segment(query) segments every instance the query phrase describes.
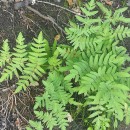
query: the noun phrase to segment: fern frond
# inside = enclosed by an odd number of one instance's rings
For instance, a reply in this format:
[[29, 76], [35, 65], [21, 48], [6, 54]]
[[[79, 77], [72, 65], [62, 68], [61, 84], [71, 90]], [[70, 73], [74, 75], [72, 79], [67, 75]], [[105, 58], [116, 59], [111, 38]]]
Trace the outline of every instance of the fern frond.
[[45, 52], [47, 53], [47, 57], [51, 57], [52, 56], [51, 51], [50, 45], [49, 44], [47, 40], [44, 41], [45, 47]]
[[49, 57], [48, 60], [49, 65], [48, 69], [51, 71], [55, 70], [59, 70], [59, 69], [61, 65], [62, 61], [59, 57], [58, 59], [59, 53], [58, 49], [57, 51], [56, 49], [55, 52], [54, 51], [52, 57]]
[[[95, 96], [89, 96], [88, 98], [92, 99], [86, 103], [88, 104], [86, 105], [91, 105], [90, 109], [89, 110], [91, 113], [89, 117], [93, 119], [93, 122], [91, 123], [95, 123], [96, 128], [97, 120], [101, 119], [99, 118], [106, 115], [103, 115], [103, 113], [107, 111], [109, 113], [111, 113], [111, 117], [112, 116], [116, 119], [121, 121], [123, 120], [124, 106], [124, 101], [125, 103], [127, 99], [126, 95], [129, 89], [125, 86], [121, 84], [120, 85], [114, 82], [101, 82], [99, 86], [98, 92], [97, 92]], [[110, 121], [108, 118], [108, 126], [106, 127], [109, 127], [109, 123]], [[100, 128], [103, 125], [99, 125]]]
[[93, 120], [94, 125], [95, 124], [94, 128], [95, 126], [95, 130], [99, 130], [99, 129], [103, 130], [107, 130], [110, 126], [110, 118], [109, 120], [106, 116], [105, 118], [105, 115], [101, 115], [103, 116], [94, 117], [96, 118]]
[[43, 127], [41, 122], [39, 121], [40, 122], [30, 120], [29, 123], [31, 127], [30, 129], [30, 127], [26, 127], [26, 130], [35, 130], [33, 129], [38, 130], [43, 130]]
[[[64, 78], [63, 76], [58, 74], [57, 72], [52, 72], [54, 73], [50, 73], [47, 81], [43, 81], [43, 83], [46, 87], [46, 90], [51, 97], [53, 99], [57, 100], [63, 104], [66, 105], [64, 104], [68, 103], [70, 96], [71, 98], [71, 93], [70, 94], [68, 90], [72, 90], [71, 89], [72, 85], [68, 82], [63, 80], [65, 79]], [[65, 96], [64, 97], [64, 98], [61, 97]], [[69, 91], [71, 92], [73, 91]]]
[[[88, 18], [85, 19], [79, 16], [76, 16], [76, 19], [80, 22], [84, 24], [88, 27], [91, 27], [89, 26], [97, 23], [100, 23], [101, 21], [102, 20], [98, 18], [96, 19], [86, 19]], [[83, 31], [79, 28], [78, 28], [80, 32]], [[70, 30], [72, 30], [71, 28]], [[91, 15], [92, 15], [92, 14], [91, 13]], [[87, 30], [86, 29], [86, 31], [87, 31]], [[89, 33], [89, 32], [88, 31], [88, 33]]]
[[47, 128], [49, 128], [49, 130], [52, 130], [54, 126], [55, 127], [57, 125], [56, 118], [52, 116], [54, 115], [51, 113], [46, 112], [44, 115], [44, 123], [47, 123]]
[[73, 93], [68, 92], [71, 91], [71, 87], [72, 87], [70, 83], [65, 81], [64, 83], [64, 77], [58, 73], [56, 72], [52, 72], [54, 73], [50, 73], [48, 78], [45, 82], [44, 80], [43, 83], [45, 87], [45, 93], [40, 97], [36, 97], [36, 102], [34, 108], [34, 109], [43, 108], [43, 107], [45, 108], [47, 112], [39, 111], [35, 111], [35, 113], [38, 119], [42, 120], [49, 130], [52, 130], [55, 126], [59, 126], [60, 129], [61, 127], [61, 130], [66, 130], [67, 125], [68, 127], [67, 113], [69, 113], [65, 111], [65, 107], [64, 106], [69, 102], [70, 98]]
[[[124, 103], [127, 102], [128, 104], [128, 97], [129, 87], [125, 84], [130, 84], [128, 78], [129, 80], [130, 75], [127, 70], [127, 73], [122, 66], [124, 66], [126, 61], [129, 61], [129, 57], [124, 47], [119, 45], [118, 43], [125, 38], [130, 37], [130, 31], [128, 27], [125, 27], [125, 25], [119, 23], [129, 23], [130, 19], [123, 16], [123, 12], [127, 10], [126, 8], [117, 9], [114, 13], [106, 7], [101, 3], [91, 0], [90, 3], [86, 4], [87, 7], [81, 8], [82, 13], [86, 15], [86, 17], [75, 16], [77, 23], [70, 22], [70, 28], [66, 29], [67, 38], [70, 42], [75, 50], [80, 50], [81, 56], [79, 60], [73, 62], [70, 59], [65, 62], [67, 67], [66, 68], [67, 74], [64, 79], [73, 83], [79, 86], [74, 88], [73, 91], [78, 93], [84, 95], [83, 103], [83, 107], [89, 108], [90, 112], [90, 119], [92, 122], [88, 123], [90, 129], [93, 127], [94, 130], [106, 130], [109, 126], [110, 122], [110, 117], [114, 117], [114, 126], [117, 126], [117, 122], [123, 120], [124, 116]], [[98, 15], [98, 11], [96, 9], [97, 5], [101, 11]], [[85, 119], [88, 121], [89, 122], [89, 119]], [[64, 70], [60, 72], [65, 72]], [[65, 51], [64, 54], [65, 56]]]
[[128, 27], [124, 27], [124, 25], [119, 25], [114, 32], [114, 35], [116, 39], [122, 40], [127, 37], [130, 37], [130, 29]]
[[125, 105], [125, 120], [127, 126], [130, 122], [129, 115], [130, 117], [130, 109], [129, 105], [125, 103], [124, 107]]
[[0, 54], [1, 58], [0, 63], [0, 67], [6, 66], [4, 65], [7, 63], [9, 63], [11, 55], [10, 50], [8, 43], [8, 42], [7, 38], [4, 42], [3, 40], [3, 44], [2, 49]]
[[100, 68], [99, 66], [98, 72], [92, 71], [91, 72], [86, 74], [86, 76], [83, 76], [81, 80], [81, 85], [79, 89], [80, 89], [79, 92], [79, 94], [84, 93], [85, 95], [91, 91], [92, 89], [92, 91], [96, 91], [100, 88], [97, 87], [99, 87], [101, 82], [111, 81], [115, 81], [113, 80], [117, 79], [116, 71], [116, 67], [111, 67], [107, 69], [106, 68], [105, 66]]
[[88, 63], [85, 61], [79, 61], [81, 62], [77, 62], [73, 64], [73, 69], [70, 70], [70, 74], [68, 74], [65, 78], [65, 80], [71, 81], [71, 79], [75, 79], [75, 83], [76, 82], [83, 76], [90, 71], [91, 71], [91, 70]]
[[34, 40], [36, 42], [32, 42], [31, 45], [33, 45], [29, 48], [31, 48], [31, 51], [29, 53], [28, 58], [29, 56], [28, 63], [27, 62], [26, 66], [23, 71], [24, 75], [22, 76], [20, 76], [20, 78], [17, 84], [18, 86], [15, 92], [17, 93], [18, 92], [23, 89], [26, 90], [26, 87], [30, 85], [29, 84], [39, 80], [39, 77], [42, 77], [42, 74], [45, 73], [43, 66], [47, 61], [46, 60], [47, 53], [45, 51], [45, 46], [44, 42], [47, 42], [45, 41], [47, 40], [43, 39], [42, 32], [40, 32], [37, 39], [35, 37]]
[[[69, 39], [74, 47], [74, 49], [80, 48], [81, 51], [85, 50], [86, 47], [90, 48], [92, 45], [95, 47], [94, 43], [95, 45], [97, 38], [95, 40], [96, 34], [97, 36], [101, 33], [99, 33], [101, 29], [100, 26], [93, 26], [90, 24], [93, 24], [94, 20], [88, 20], [86, 18], [87, 24], [84, 25], [84, 27], [80, 27], [77, 25], [78, 26], [74, 28], [74, 27], [67, 29], [66, 30], [68, 37], [67, 35], [68, 41]], [[94, 22], [101, 22], [98, 20], [96, 21]], [[90, 21], [90, 23], [88, 22]], [[87, 25], [88, 23], [89, 25]]]
[[57, 48], [57, 42], [58, 41], [54, 40], [52, 47], [49, 45], [48, 41], [44, 39], [45, 49], [46, 54], [47, 52], [47, 56], [48, 58], [53, 56]]
[[67, 59], [68, 60], [73, 58], [73, 60], [76, 59], [78, 58], [76, 57], [80, 58], [81, 56], [81, 52], [73, 49], [71, 47], [67, 47], [63, 46], [64, 47], [58, 47], [57, 49], [62, 57], [64, 58], [62, 59]]
[[12, 75], [15, 74], [19, 79], [19, 74], [18, 70], [19, 71], [22, 73], [23, 73], [23, 69], [25, 66], [25, 62], [29, 59], [25, 57], [27, 56], [26, 47], [28, 45], [24, 45], [24, 39], [22, 33], [19, 33], [19, 34], [16, 40], [17, 44], [15, 48], [14, 49], [14, 53], [12, 53], [12, 57], [11, 62], [9, 65], [7, 65], [3, 71], [2, 76], [0, 79], [0, 83], [1, 82], [8, 79], [8, 78], [12, 79]]
[[102, 3], [98, 2], [96, 2], [98, 6], [105, 15], [105, 18], [109, 20], [110, 16], [111, 18], [112, 12], [112, 11], [107, 9]]
[[95, 0], [92, 0], [86, 4], [86, 8], [90, 11], [94, 10], [96, 6], [95, 4]]
[[116, 23], [117, 22], [130, 23], [130, 18], [126, 18], [123, 16], [123, 12], [124, 12], [129, 8], [127, 7], [123, 7], [125, 8], [120, 8], [115, 11], [112, 17], [111, 21], [114, 26]]

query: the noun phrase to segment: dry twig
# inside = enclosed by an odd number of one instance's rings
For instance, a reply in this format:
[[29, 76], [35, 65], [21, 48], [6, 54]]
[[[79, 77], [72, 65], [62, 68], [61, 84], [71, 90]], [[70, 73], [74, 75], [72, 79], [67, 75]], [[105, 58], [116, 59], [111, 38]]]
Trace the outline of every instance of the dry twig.
[[48, 2], [44, 1], [37, 1], [37, 2], [46, 4], [60, 8], [67, 11], [71, 13], [82, 17], [86, 17], [87, 16], [79, 14], [76, 12], [61, 6]]
[[15, 109], [18, 115], [25, 121], [27, 121], [25, 122], [29, 124], [28, 120], [23, 116], [22, 115], [15, 106]]
[[40, 12], [29, 6], [27, 6], [27, 10], [28, 9], [36, 14], [42, 18], [51, 22], [59, 29], [64, 33], [65, 33], [63, 29], [55, 22], [55, 18], [54, 20], [51, 16], [46, 16], [40, 13]]

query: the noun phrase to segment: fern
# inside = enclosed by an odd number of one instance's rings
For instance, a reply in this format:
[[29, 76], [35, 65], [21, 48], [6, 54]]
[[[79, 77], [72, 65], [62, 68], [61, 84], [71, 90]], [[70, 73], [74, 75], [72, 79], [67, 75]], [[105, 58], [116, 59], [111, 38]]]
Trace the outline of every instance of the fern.
[[[105, 130], [110, 127], [111, 117], [115, 118], [114, 119], [114, 127], [117, 127], [118, 121], [122, 121], [124, 118], [125, 110], [124, 106], [125, 102], [128, 106], [129, 102], [128, 101], [128, 97], [129, 88], [126, 84], [126, 79], [130, 79], [130, 74], [124, 70], [123, 66], [124, 66], [129, 57], [126, 53], [126, 49], [122, 46], [119, 46], [120, 41], [121, 41], [125, 38], [130, 37], [130, 29], [124, 25], [118, 24], [125, 21], [122, 19], [126, 19], [125, 23], [129, 23], [130, 19], [123, 16], [123, 12], [127, 10], [126, 8], [117, 9], [114, 13], [110, 10], [105, 7], [102, 3], [96, 2], [92, 0], [87, 4], [86, 4], [84, 8], [81, 8], [82, 12], [86, 15], [86, 19], [76, 15], [76, 19], [81, 25], [70, 22], [71, 27], [66, 29], [67, 37], [76, 52], [80, 50], [80, 59], [74, 61], [70, 63], [72, 64], [67, 64], [69, 60], [65, 61], [67, 66], [72, 66], [65, 77], [65, 80], [72, 82], [73, 80], [75, 84], [79, 84], [73, 90], [79, 94], [79, 95], [83, 94], [84, 98], [82, 99], [83, 107], [86, 111], [87, 107], [89, 111], [89, 116], [84, 117], [84, 120], [88, 122], [88, 126], [90, 125], [89, 129], [91, 129], [92, 124], [94, 125], [93, 128], [95, 130]], [[100, 18], [96, 9], [98, 6], [102, 13]], [[64, 56], [61, 52], [61, 56], [65, 57]], [[82, 109], [81, 112], [82, 114]]]
[[[71, 85], [64, 81], [64, 77], [58, 73], [56, 72], [52, 72], [54, 73], [50, 73], [48, 78], [47, 81], [43, 81], [43, 83], [45, 87], [45, 93], [41, 96], [36, 97], [36, 102], [34, 108], [36, 110], [36, 109], [44, 107], [45, 108], [47, 112], [42, 111], [38, 111], [34, 111], [36, 115], [36, 116], [40, 121], [41, 119], [43, 123], [46, 124], [49, 129], [50, 130], [52, 130], [54, 127], [59, 126], [60, 129], [61, 127], [61, 130], [66, 130], [66, 126], [68, 126], [67, 113], [65, 109], [65, 105], [69, 102], [70, 99], [72, 94]], [[70, 94], [69, 92], [70, 90]]]
[[[43, 127], [42, 125], [41, 122], [36, 122], [36, 121], [33, 121], [31, 120], [29, 121], [29, 123], [31, 125], [32, 128], [29, 127], [26, 127], [27, 130], [34, 130], [35, 129], [35, 130], [43, 130]], [[32, 128], [34, 128], [32, 129]]]
[[[1, 68], [5, 66], [3, 70], [2, 76], [0, 79], [1, 82], [8, 79], [12, 79], [15, 74], [18, 78], [16, 93], [23, 89], [25, 90], [31, 83], [38, 82], [43, 76], [48, 76], [45, 80], [41, 80], [44, 87], [44, 92], [35, 98], [34, 112], [38, 121], [30, 121], [27, 130], [40, 130], [48, 128], [50, 130], [54, 129], [58, 127], [62, 130], [66, 130], [69, 123], [67, 115], [70, 111], [73, 118], [80, 117], [89, 130], [107, 130], [112, 122], [115, 129], [118, 125], [118, 122], [125, 119], [127, 124], [129, 124], [130, 106], [129, 96], [130, 86], [130, 69], [126, 67], [126, 62], [129, 62], [130, 58], [125, 47], [120, 44], [123, 39], [130, 37], [130, 29], [126, 25], [130, 22], [130, 18], [126, 18], [122, 15], [127, 9], [126, 7], [118, 9], [113, 12], [101, 3], [92, 0], [80, 8], [82, 12], [87, 17], [76, 16], [76, 23], [70, 22], [70, 27], [65, 29], [70, 45], [58, 45], [55, 40], [51, 47], [48, 42], [43, 37], [41, 32], [30, 45], [24, 45], [24, 39], [21, 33], [19, 35], [17, 39], [17, 44], [13, 52], [9, 52], [8, 41], [4, 41], [3, 47], [1, 53], [2, 59], [0, 63]], [[69, 105], [72, 110], [67, 109]]]
[[74, 67], [70, 70], [70, 74], [68, 74], [65, 78], [65, 80], [69, 80], [70, 82], [71, 79], [75, 79], [75, 82], [79, 81], [80, 78], [88, 72], [90, 71], [88, 70], [91, 70], [87, 62], [83, 61], [79, 61], [81, 62], [77, 62], [72, 66]]
[[124, 27], [124, 25], [120, 26], [120, 24], [116, 29], [114, 35], [116, 38], [116, 39], [120, 38], [118, 39], [122, 40], [127, 37], [130, 37], [130, 29], [128, 27]]
[[45, 40], [43, 39], [42, 32], [40, 32], [40, 35], [39, 33], [37, 40], [35, 37], [34, 40], [36, 42], [32, 42], [31, 45], [32, 45], [31, 48], [31, 52], [30, 50], [28, 57], [29, 57], [28, 64], [27, 62], [26, 66], [23, 71], [24, 75], [20, 76], [20, 78], [17, 84], [18, 86], [15, 92], [18, 92], [23, 89], [26, 90], [26, 87], [30, 85], [29, 84], [39, 80], [40, 79], [38, 78], [43, 76], [41, 75], [45, 73], [44, 67], [43, 69], [43, 66], [47, 61], [45, 56], [48, 54], [45, 52], [45, 43], [44, 45]]
[[81, 52], [73, 49], [74, 48], [69, 47], [64, 45], [65, 46], [59, 47], [57, 49], [62, 57], [64, 58], [62, 59], [66, 59], [69, 60], [73, 58], [73, 60], [77, 60], [77, 56], [79, 59], [81, 55]]
[[8, 44], [8, 40], [4, 40], [6, 41], [3, 41], [3, 44], [0, 56], [1, 56], [0, 67], [6, 66], [4, 65], [7, 63], [9, 63], [11, 55], [9, 51], [10, 51], [9, 45]]
[[62, 62], [60, 58], [59, 60], [59, 56], [58, 58], [59, 54], [58, 50], [55, 50], [53, 54], [53, 56], [48, 58], [48, 62], [49, 66], [48, 69], [53, 71], [54, 70], [58, 70], [58, 68], [60, 68]]
[[[99, 12], [97, 11], [91, 15], [96, 6], [95, 1], [91, 1], [91, 2], [87, 4], [86, 8], [81, 8], [86, 15], [88, 17], [84, 18], [80, 17], [81, 16], [76, 16], [76, 19], [84, 25], [81, 26], [77, 25], [71, 22], [70, 21], [71, 28], [67, 29], [66, 27], [66, 31], [68, 35], [67, 37], [70, 41], [74, 47], [74, 49], [80, 48], [80, 50], [84, 50], [86, 47], [94, 50], [88, 50], [91, 52], [90, 56], [95, 51], [96, 43], [102, 45], [101, 42], [104, 41], [104, 44], [106, 40], [107, 42], [107, 44], [112, 44], [110, 43], [114, 41], [110, 41], [113, 40], [113, 36], [114, 36], [119, 39], [122, 40], [123, 38], [130, 37], [130, 29], [127, 27], [122, 26], [124, 25], [119, 25], [116, 29], [112, 27], [111, 23], [115, 23], [115, 24], [120, 21], [123, 21], [124, 19], [128, 19], [125, 21], [128, 23], [130, 22], [128, 18], [123, 17], [122, 13], [128, 8], [125, 8], [116, 10], [114, 14], [113, 14], [105, 7], [101, 3], [97, 2], [97, 4], [101, 10], [105, 13], [104, 19], [103, 20], [98, 17], [97, 18], [93, 17]], [[89, 9], [91, 6], [93, 7], [91, 11], [89, 11]], [[118, 13], [118, 17], [114, 16]], [[108, 43], [108, 39], [110, 40]]]
[[27, 45], [24, 44], [24, 40], [25, 40], [21, 32], [19, 34], [16, 40], [16, 47], [14, 47], [12, 52], [10, 52], [8, 42], [8, 40], [5, 40], [1, 51], [1, 59], [0, 66], [4, 68], [2, 74], [1, 79], [0, 77], [0, 82], [2, 82], [5, 80], [12, 79], [14, 75], [18, 78], [17, 86], [18, 86], [15, 92], [16, 93], [24, 89], [25, 91], [28, 86], [29, 86], [40, 79], [47, 69], [53, 71], [51, 70], [57, 69], [59, 68], [61, 64], [61, 60], [58, 57], [59, 53], [57, 49], [56, 48], [57, 44], [55, 40], [52, 47], [51, 47], [46, 39], [43, 38], [42, 32], [40, 32], [38, 36], [38, 38], [34, 38], [34, 41]]
[[[19, 70], [22, 74], [23, 72], [23, 68], [25, 67], [25, 63], [28, 59], [25, 57], [27, 56], [26, 47], [28, 45], [24, 45], [24, 39], [21, 33], [20, 32], [16, 41], [18, 43], [14, 49], [15, 52], [12, 53], [12, 58], [9, 64], [9, 65], [6, 66], [6, 68], [4, 68], [2, 75], [1, 79], [0, 77], [0, 82], [1, 82], [8, 79], [8, 78], [12, 79], [14, 73], [19, 79], [19, 72], [18, 72]], [[8, 45], [6, 45], [7, 47], [8, 50]]]
[[[68, 125], [68, 121], [67, 116], [68, 112], [65, 109], [66, 103], [67, 105], [69, 101], [72, 104], [78, 104], [78, 103], [74, 101], [71, 97], [73, 93], [71, 86], [72, 86], [70, 82], [64, 81], [64, 76], [59, 74], [59, 73], [54, 71], [54, 70], [58, 70], [62, 62], [61, 61], [58, 56], [59, 56], [59, 52], [56, 48], [57, 44], [55, 40], [52, 47], [50, 47], [48, 42], [43, 37], [42, 32], [40, 32], [38, 36], [38, 38], [34, 38], [34, 42], [30, 42], [32, 43], [28, 45], [24, 45], [24, 39], [21, 32], [20, 32], [16, 41], [17, 43], [15, 49], [14, 47], [14, 52], [10, 52], [9, 51], [8, 40], [4, 41], [3, 48], [1, 55], [2, 59], [1, 62], [1, 66], [2, 68], [4, 64], [6, 66], [5, 67], [2, 74], [1, 81], [1, 82], [8, 79], [9, 77], [11, 80], [14, 74], [17, 76], [18, 80], [17, 84], [18, 86], [16, 90], [15, 89], [15, 93], [17, 93], [22, 90], [26, 90], [27, 87], [40, 79], [45, 73], [45, 71], [52, 71], [54, 72], [50, 73], [47, 81], [43, 81], [46, 91], [42, 96], [42, 98], [37, 97], [36, 104], [34, 108], [34, 114], [35, 112], [37, 118], [43, 121], [29, 121], [30, 125], [31, 126], [26, 128], [29, 130], [34, 129], [42, 130], [44, 128], [43, 125], [44, 124], [51, 130], [55, 127], [57, 127], [57, 126], [63, 130], [65, 130]], [[39, 108], [41, 108], [44, 107], [44, 109], [48, 112], [39, 111]], [[9, 57], [10, 53], [12, 57]], [[42, 101], [42, 105], [40, 104]]]
[[[54, 129], [52, 128], [57, 128], [57, 127], [61, 129], [62, 130], [66, 130], [66, 128], [69, 124], [68, 117], [68, 113], [65, 108], [65, 106], [69, 103], [77, 106], [81, 106], [82, 104], [75, 101], [73, 100], [75, 99], [71, 98], [73, 94], [72, 84], [67, 81], [64, 80], [64, 76], [58, 72], [54, 71], [52, 72], [50, 72], [47, 80], [43, 82], [45, 89], [45, 91], [42, 95], [35, 98], [34, 112], [38, 120], [42, 121], [42, 125], [47, 127], [50, 130]], [[30, 126], [32, 126], [31, 123]], [[31, 127], [26, 127], [29, 128]], [[44, 107], [44, 111], [43, 109]], [[37, 121], [36, 122], [37, 124]]]

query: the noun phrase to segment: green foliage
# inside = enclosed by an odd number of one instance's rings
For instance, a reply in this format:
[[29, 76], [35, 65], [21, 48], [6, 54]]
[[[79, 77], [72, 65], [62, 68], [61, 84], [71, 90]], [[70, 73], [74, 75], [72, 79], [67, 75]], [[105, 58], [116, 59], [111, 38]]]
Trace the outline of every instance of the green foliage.
[[[26, 58], [27, 54], [26, 49], [25, 49], [27, 45], [24, 45], [24, 39], [21, 33], [19, 33], [18, 38], [16, 40], [17, 44], [15, 49], [14, 47], [14, 52], [11, 54], [12, 56], [6, 67], [4, 69], [2, 73], [2, 77], [0, 78], [0, 82], [1, 82], [10, 78], [11, 80], [13, 76], [14, 73], [19, 79], [19, 75], [18, 71], [22, 72], [21, 73], [23, 72], [23, 68], [25, 67], [25, 63], [28, 59]], [[6, 42], [4, 42], [4, 44], [3, 48], [4, 50], [6, 46], [6, 50], [3, 52], [3, 56], [6, 56], [7, 59], [9, 56], [9, 48]]]
[[[57, 126], [62, 130], [66, 130], [66, 126], [68, 126], [68, 121], [67, 116], [68, 112], [65, 109], [65, 105], [69, 102], [71, 95], [72, 97], [72, 92], [71, 88], [72, 86], [70, 82], [64, 81], [64, 76], [55, 71], [54, 71], [50, 73], [48, 78], [45, 82], [44, 80], [43, 82], [45, 89], [45, 91], [43, 95], [36, 97], [36, 100], [34, 108], [34, 112], [37, 118], [43, 122], [45, 124], [46, 124], [49, 129], [50, 130]], [[44, 112], [42, 109], [43, 107], [45, 110]]]
[[[30, 119], [29, 123], [31, 125], [32, 128], [29, 127], [26, 127], [27, 130], [34, 130], [35, 129], [35, 130], [43, 130], [43, 127], [41, 122], [31, 121]], [[32, 128], [34, 128], [32, 129]]]
[[[59, 58], [59, 52], [57, 49], [57, 41], [54, 41], [52, 48], [49, 44], [43, 37], [42, 32], [40, 32], [37, 38], [34, 38], [32, 42], [28, 45], [24, 45], [24, 38], [21, 32], [19, 34], [16, 40], [17, 43], [15, 48], [13, 48], [14, 52], [10, 52], [9, 49], [8, 40], [5, 40], [1, 51], [1, 67], [3, 67], [4, 68], [0, 80], [2, 82], [5, 80], [12, 79], [14, 75], [18, 78], [17, 87], [15, 91], [16, 94], [22, 90], [26, 90], [27, 87], [36, 82], [38, 82], [41, 77], [46, 74], [47, 71], [50, 71], [48, 79], [46, 81], [42, 81], [45, 88], [45, 90], [44, 94], [38, 97], [36, 97], [36, 102], [34, 108], [34, 112], [39, 121], [33, 121], [31, 120], [29, 121], [30, 127], [27, 127], [27, 130], [35, 129], [38, 130], [43, 130], [43, 125], [44, 125], [51, 130], [55, 127], [58, 127], [62, 129], [60, 130], [65, 130], [68, 125], [68, 121], [67, 116], [68, 112], [65, 109], [66, 104], [69, 102], [72, 104], [78, 103], [74, 101], [71, 97], [73, 93], [72, 89], [72, 85], [68, 81], [64, 81], [64, 76], [58, 72], [58, 68], [59, 68], [62, 62]], [[43, 111], [43, 107], [45, 110], [47, 111]]]
[[44, 68], [43, 67], [43, 66], [47, 61], [46, 57], [47, 53], [45, 51], [45, 40], [43, 39], [42, 32], [38, 35], [38, 39], [34, 38], [34, 42], [31, 43], [31, 48], [30, 46], [31, 51], [29, 52], [28, 53], [28, 63], [26, 63], [26, 66], [23, 71], [23, 75], [21, 76], [20, 77], [18, 83], [17, 82], [18, 88], [17, 87], [16, 92], [18, 92], [23, 89], [26, 90], [26, 87], [30, 85], [28, 84], [31, 83], [38, 81], [41, 76], [42, 78], [42, 76], [45, 72]]
[[23, 89], [26, 90], [26, 89], [29, 85], [34, 83], [40, 79], [42, 77], [46, 70], [53, 70], [53, 68], [57, 68], [60, 64], [62, 62], [58, 59], [57, 58], [58, 55], [56, 51], [56, 40], [54, 43], [53, 47], [51, 48], [48, 43], [47, 40], [44, 39], [42, 35], [42, 32], [40, 32], [38, 36], [38, 38], [34, 38], [34, 41], [30, 43], [32, 44], [26, 45], [24, 43], [24, 38], [21, 32], [19, 34], [16, 40], [17, 43], [15, 48], [12, 49], [15, 51], [11, 52], [9, 50], [8, 40], [5, 40], [1, 51], [1, 59], [0, 66], [4, 68], [2, 74], [1, 79], [0, 77], [0, 82], [2, 82], [5, 80], [12, 79], [14, 74], [18, 79], [16, 92], [15, 90], [15, 94]]
[[[124, 47], [119, 45], [120, 41], [121, 41], [125, 38], [130, 37], [130, 29], [122, 23], [130, 23], [130, 18], [125, 18], [122, 13], [128, 9], [126, 7], [118, 9], [113, 13], [112, 11], [108, 9], [101, 3], [94, 1], [96, 0], [92, 0], [83, 7], [81, 8], [82, 12], [86, 15], [86, 19], [79, 16], [75, 16], [79, 24], [77, 24], [70, 22], [71, 27], [66, 29], [67, 37], [73, 47], [71, 50], [69, 46], [66, 50], [70, 49], [69, 52], [73, 52], [74, 50], [80, 54], [79, 59], [74, 61], [72, 58], [71, 66], [68, 70], [69, 74], [65, 75], [65, 80], [70, 82], [74, 81], [74, 91], [80, 95], [84, 95], [84, 98], [82, 100], [83, 108], [80, 113], [83, 113], [83, 109], [88, 109], [87, 116], [83, 114], [83, 121], [87, 122], [87, 126], [90, 126], [89, 129], [93, 128], [95, 130], [105, 130], [109, 127], [113, 117], [114, 121], [114, 127], [117, 127], [118, 121], [122, 121], [126, 116], [127, 124], [130, 123], [128, 120], [128, 110], [126, 115], [124, 114], [126, 113], [125, 108], [125, 104], [130, 105], [129, 98], [129, 92], [130, 88], [128, 87], [126, 82], [130, 77], [129, 71], [125, 71], [126, 68], [124, 68], [125, 62], [129, 60], [129, 56], [128, 56]], [[63, 53], [65, 49], [58, 49], [64, 59]], [[67, 57], [66, 59], [66, 69], [68, 65], [69, 66]], [[96, 9], [99, 8], [100, 12]], [[76, 83], [78, 85], [76, 88]], [[78, 55], [73, 53], [71, 54]]]
[[11, 56], [9, 50], [8, 40], [5, 40], [4, 42], [3, 40], [3, 44], [2, 49], [0, 55], [1, 56], [0, 67], [4, 66], [5, 64], [9, 62]]
[[[44, 92], [35, 98], [34, 112], [38, 121], [30, 121], [27, 130], [42, 130], [47, 128], [50, 130], [58, 128], [62, 130], [66, 130], [69, 123], [68, 115], [69, 113], [75, 118], [81, 117], [81, 121], [85, 124], [88, 130], [107, 130], [112, 123], [114, 128], [118, 127], [118, 122], [125, 120], [128, 125], [130, 122], [130, 103], [129, 99], [130, 85], [130, 68], [125, 67], [130, 58], [125, 47], [121, 45], [122, 39], [130, 37], [130, 30], [127, 26], [127, 23], [130, 23], [130, 18], [125, 18], [122, 13], [128, 9], [126, 7], [118, 9], [113, 12], [105, 7], [102, 3], [96, 2], [92, 0], [80, 8], [85, 17], [76, 16], [77, 23], [70, 22], [70, 28], [66, 28], [67, 39], [69, 40], [71, 45], [58, 45], [55, 40], [51, 48], [47, 40], [43, 39], [42, 32], [39, 33], [38, 38], [34, 38], [34, 41], [29, 45], [24, 45], [24, 39], [21, 32], [16, 40], [17, 44], [13, 52], [9, 52], [8, 40], [5, 40], [1, 52], [1, 59], [0, 66], [4, 68], [0, 80], [1, 82], [8, 79], [12, 79], [14, 74], [18, 79], [16, 93], [23, 89], [25, 90], [29, 85], [38, 82], [44, 75], [44, 80], [41, 81], [44, 88]], [[69, 108], [74, 110], [67, 109]]]

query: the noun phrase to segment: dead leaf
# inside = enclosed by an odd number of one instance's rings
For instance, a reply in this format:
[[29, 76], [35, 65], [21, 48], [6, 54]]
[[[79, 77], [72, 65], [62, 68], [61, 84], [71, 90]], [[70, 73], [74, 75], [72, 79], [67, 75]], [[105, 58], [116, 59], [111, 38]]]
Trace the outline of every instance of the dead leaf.
[[112, 6], [113, 2], [109, 0], [105, 0], [105, 3], [110, 6]]
[[70, 7], [71, 6], [74, 4], [73, 1], [74, 0], [67, 0], [68, 3]]
[[72, 115], [71, 117], [70, 113], [68, 113], [67, 116], [69, 122], [72, 122], [73, 120]]
[[18, 129], [18, 130], [22, 130], [21, 127], [20, 123], [21, 125], [21, 121], [20, 118], [17, 118], [15, 122], [15, 124]]
[[30, 83], [29, 87], [30, 86], [34, 87], [39, 86], [39, 83], [35, 81], [35, 82]]
[[60, 34], [57, 34], [54, 39], [57, 41], [60, 39]]

